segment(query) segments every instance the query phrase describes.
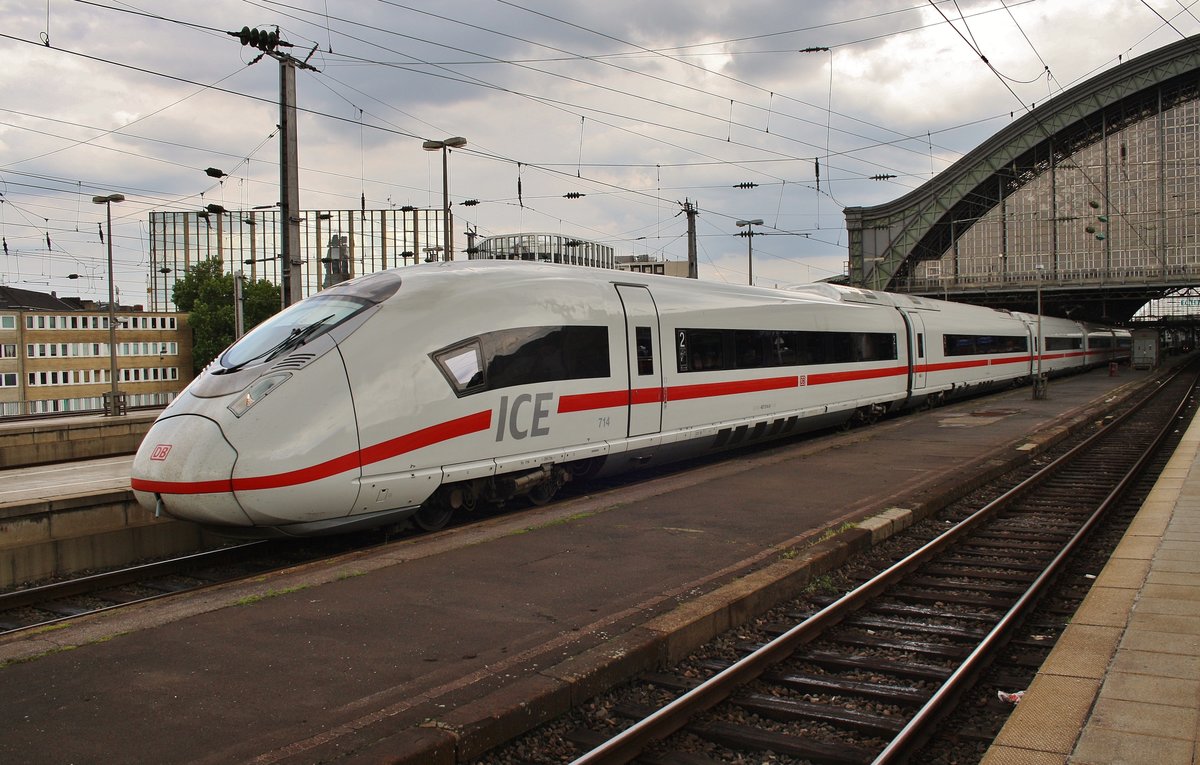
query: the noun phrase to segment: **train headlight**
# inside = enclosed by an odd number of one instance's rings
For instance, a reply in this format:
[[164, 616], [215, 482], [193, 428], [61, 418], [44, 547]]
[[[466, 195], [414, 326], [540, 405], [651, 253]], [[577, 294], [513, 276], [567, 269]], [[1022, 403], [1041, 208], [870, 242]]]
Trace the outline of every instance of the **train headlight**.
[[275, 373], [259, 378], [238, 395], [237, 399], [227, 407], [236, 417], [240, 417], [252, 407], [285, 382], [291, 377], [291, 373]]

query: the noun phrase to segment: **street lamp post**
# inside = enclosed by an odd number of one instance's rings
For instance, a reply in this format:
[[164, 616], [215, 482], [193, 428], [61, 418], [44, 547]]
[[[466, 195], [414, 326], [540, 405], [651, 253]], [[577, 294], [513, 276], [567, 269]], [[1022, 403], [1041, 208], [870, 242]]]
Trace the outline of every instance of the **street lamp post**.
[[753, 226], [758, 225], [763, 225], [763, 219], [754, 219], [752, 220], [739, 220], [735, 222], [738, 227], [747, 227], [747, 231], [743, 234], [747, 237], [748, 265], [748, 284], [753, 286], [753, 271], [752, 248]]
[[450, 226], [450, 206], [448, 192], [448, 149], [453, 148], [459, 148], [468, 144], [464, 137], [452, 137], [441, 140], [427, 140], [423, 142], [423, 149], [429, 151], [442, 151], [443, 209], [443, 252], [446, 260], [453, 260], [451, 245], [452, 241]]
[[124, 201], [125, 197], [118, 192], [104, 196], [93, 196], [93, 203], [106, 205], [107, 224], [108, 314], [111, 390], [110, 399], [106, 408], [106, 415], [113, 416], [119, 414], [123, 408], [119, 403], [117, 357], [115, 295], [111, 214], [111, 203]]

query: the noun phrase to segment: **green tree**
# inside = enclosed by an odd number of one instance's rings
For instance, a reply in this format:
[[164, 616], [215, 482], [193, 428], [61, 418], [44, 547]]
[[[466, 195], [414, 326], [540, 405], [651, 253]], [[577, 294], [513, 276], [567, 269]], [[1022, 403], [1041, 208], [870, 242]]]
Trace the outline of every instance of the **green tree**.
[[[193, 336], [193, 366], [196, 374], [233, 342], [235, 326], [234, 297], [234, 276], [224, 272], [222, 260], [212, 259], [199, 262], [189, 268], [187, 274], [176, 282], [172, 291], [172, 298], [179, 311], [188, 313]], [[246, 281], [243, 286], [245, 331], [247, 331], [278, 311], [280, 307], [280, 289], [265, 279], [252, 282]]]

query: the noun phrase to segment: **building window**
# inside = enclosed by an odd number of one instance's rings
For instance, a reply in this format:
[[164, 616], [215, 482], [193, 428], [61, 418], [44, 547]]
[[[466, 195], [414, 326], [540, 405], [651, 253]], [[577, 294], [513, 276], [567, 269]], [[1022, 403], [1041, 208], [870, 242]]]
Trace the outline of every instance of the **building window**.
[[0, 329], [14, 330], [16, 327], [16, 316], [7, 315], [5, 316], [0, 316]]

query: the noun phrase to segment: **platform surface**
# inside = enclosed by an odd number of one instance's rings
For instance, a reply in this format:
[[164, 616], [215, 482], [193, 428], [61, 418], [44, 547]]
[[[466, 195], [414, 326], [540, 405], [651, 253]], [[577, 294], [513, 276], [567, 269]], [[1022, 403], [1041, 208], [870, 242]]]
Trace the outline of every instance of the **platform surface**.
[[64, 463], [16, 468], [0, 470], [0, 506], [30, 503], [54, 497], [130, 489], [130, 468], [133, 460], [133, 456], [121, 456]]
[[[653, 479], [611, 494], [604, 492], [399, 542], [288, 572], [86, 619], [61, 628], [0, 642], [0, 762], [306, 763], [319, 761], [374, 762], [407, 756], [409, 762], [448, 762], [446, 751], [478, 745], [486, 727], [497, 720], [552, 712], [584, 693], [576, 661], [585, 656], [619, 665], [660, 644], [649, 636], [656, 630], [761, 574], [789, 564], [823, 529], [897, 508], [913, 508], [975, 473], [1029, 451], [1073, 422], [1091, 424], [1093, 407], [1148, 375], [1124, 370], [1119, 378], [1098, 372], [1052, 382], [1047, 400], [1031, 400], [1029, 388], [890, 420], [870, 428], [797, 441]], [[739, 606], [713, 611], [715, 620], [732, 619]]]

